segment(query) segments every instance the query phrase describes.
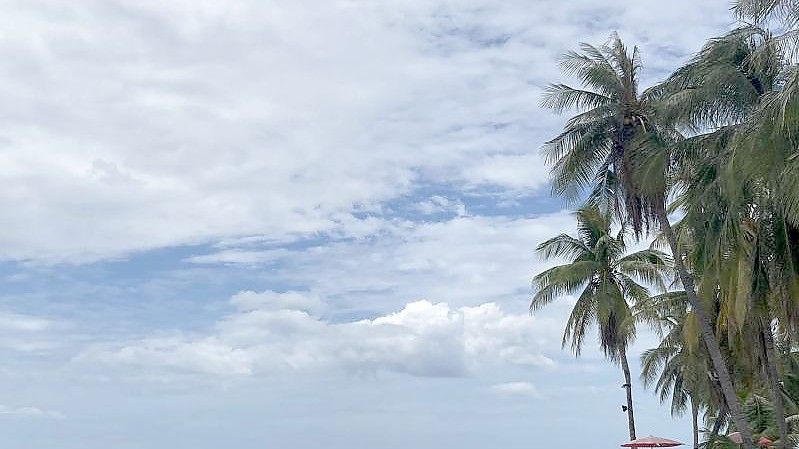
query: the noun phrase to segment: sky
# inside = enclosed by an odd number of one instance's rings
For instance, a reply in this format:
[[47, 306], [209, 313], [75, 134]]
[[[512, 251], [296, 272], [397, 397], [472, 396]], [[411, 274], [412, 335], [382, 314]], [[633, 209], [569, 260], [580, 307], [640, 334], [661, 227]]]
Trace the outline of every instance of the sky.
[[[546, 165], [537, 151], [565, 121], [538, 106], [545, 83], [566, 80], [557, 67], [558, 56], [584, 42], [602, 44], [614, 30], [643, 53], [645, 86], [662, 79], [710, 38], [733, 26], [728, 0], [503, 0], [219, 0], [0, 1], [0, 290], [0, 444], [6, 449], [443, 448], [618, 447], [627, 437], [621, 369], [604, 361], [592, 339], [579, 359], [560, 346], [571, 297], [533, 315], [528, 312], [531, 276], [549, 266], [533, 250], [543, 240], [576, 227], [566, 204], [550, 196]], [[690, 423], [672, 417], [635, 378], [638, 432], [690, 441]], [[640, 351], [655, 344], [655, 336], [642, 331], [631, 352], [636, 377]]]

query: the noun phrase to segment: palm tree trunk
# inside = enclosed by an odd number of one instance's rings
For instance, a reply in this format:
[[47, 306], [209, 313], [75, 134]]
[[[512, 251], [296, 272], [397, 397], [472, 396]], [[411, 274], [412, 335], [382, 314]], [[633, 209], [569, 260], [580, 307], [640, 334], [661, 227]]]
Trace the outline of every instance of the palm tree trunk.
[[693, 449], [699, 449], [699, 438], [698, 415], [698, 405], [692, 394], [690, 398], [691, 403], [692, 421], [693, 443]]
[[723, 418], [726, 413], [725, 406], [726, 408], [726, 404], [722, 403], [720, 408], [718, 411], [715, 422], [710, 435], [706, 441], [711, 444], [707, 446], [712, 448], [712, 443], [716, 440], [720, 431], [724, 420]]
[[778, 355], [775, 349], [774, 341], [770, 321], [765, 318], [761, 318], [761, 329], [763, 338], [764, 354], [766, 361], [766, 373], [773, 398], [773, 402], [778, 428], [780, 440], [780, 447], [787, 449], [790, 447], [788, 437], [788, 430], [784, 405], [777, 366]]
[[727, 404], [721, 404], [721, 407], [718, 412], [714, 424], [713, 428], [710, 435], [706, 441], [712, 444], [717, 438], [722, 426], [724, 420], [723, 417], [726, 412], [725, 408]]
[[753, 437], [750, 426], [743, 413], [740, 401], [736, 393], [718, 341], [715, 335], [706, 310], [700, 301], [696, 292], [693, 276], [687, 271], [682, 255], [679, 250], [676, 237], [667, 216], [665, 207], [658, 207], [657, 216], [661, 229], [666, 236], [672, 253], [675, 265], [689, 301], [700, 325], [700, 332], [707, 348], [720, 383], [723, 395], [733, 421], [742, 438], [744, 449], [754, 449]]
[[620, 359], [625, 381], [627, 411], [629, 435], [632, 442], [636, 437], [633, 406], [632, 390], [630, 369], [628, 363], [626, 352], [626, 348], [622, 347], [620, 350]]

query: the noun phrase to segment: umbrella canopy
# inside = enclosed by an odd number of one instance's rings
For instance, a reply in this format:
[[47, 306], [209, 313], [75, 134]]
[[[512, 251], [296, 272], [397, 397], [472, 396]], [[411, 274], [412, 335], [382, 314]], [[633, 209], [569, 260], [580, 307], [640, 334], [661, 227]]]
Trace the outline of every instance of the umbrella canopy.
[[651, 436], [641, 437], [621, 445], [623, 447], [639, 448], [650, 447], [671, 447], [683, 445], [683, 443], [676, 441], [668, 439], [653, 436], [649, 435]]

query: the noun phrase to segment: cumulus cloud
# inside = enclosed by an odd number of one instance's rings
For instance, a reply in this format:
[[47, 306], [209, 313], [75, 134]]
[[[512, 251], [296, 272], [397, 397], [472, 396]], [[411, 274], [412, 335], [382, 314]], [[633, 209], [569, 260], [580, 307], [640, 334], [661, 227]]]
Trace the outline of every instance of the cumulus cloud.
[[370, 319], [345, 322], [330, 322], [313, 316], [301, 309], [314, 299], [301, 300], [296, 292], [280, 305], [264, 298], [287, 298], [287, 294], [243, 292], [234, 296], [232, 302], [238, 306], [246, 304], [240, 311], [220, 320], [210, 334], [194, 336], [179, 335], [147, 338], [120, 345], [98, 345], [89, 348], [76, 357], [75, 362], [103, 363], [108, 366], [149, 371], [158, 369], [226, 377], [272, 375], [333, 369], [354, 373], [394, 372], [424, 377], [443, 377], [464, 376], [486, 365], [507, 364], [535, 367], [552, 367], [556, 363], [544, 354], [539, 341], [550, 333], [547, 323], [539, 323], [533, 316], [507, 314], [497, 304], [488, 303], [473, 307], [453, 308], [446, 304], [421, 301], [409, 303], [400, 311]]

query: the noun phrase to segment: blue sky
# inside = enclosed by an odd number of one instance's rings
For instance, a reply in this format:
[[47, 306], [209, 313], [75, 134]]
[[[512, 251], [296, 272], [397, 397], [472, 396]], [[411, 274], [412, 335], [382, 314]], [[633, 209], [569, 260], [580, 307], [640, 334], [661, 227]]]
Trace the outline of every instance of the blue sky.
[[[565, 204], [550, 196], [539, 146], [556, 133], [563, 119], [538, 108], [542, 86], [560, 80], [556, 58], [582, 41], [603, 43], [614, 29], [643, 52], [647, 84], [664, 77], [707, 39], [732, 26], [728, 1], [490, 1], [486, 0], [190, 1], [113, 0], [62, 2], [3, 1], [0, 40], [0, 178], [0, 225], [0, 445], [10, 449], [311, 448], [523, 448], [549, 445], [615, 447], [627, 437], [620, 372], [591, 345], [578, 360], [559, 346], [569, 298], [532, 317], [527, 312], [530, 276], [547, 266], [532, 251], [540, 241], [575, 227]], [[676, 419], [636, 382], [638, 432], [690, 440], [690, 424]], [[637, 354], [655, 341], [643, 331], [632, 351]]]

